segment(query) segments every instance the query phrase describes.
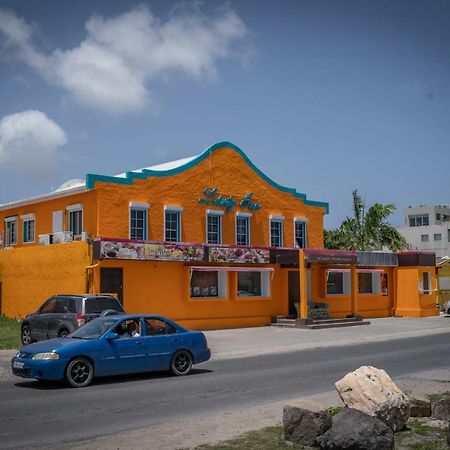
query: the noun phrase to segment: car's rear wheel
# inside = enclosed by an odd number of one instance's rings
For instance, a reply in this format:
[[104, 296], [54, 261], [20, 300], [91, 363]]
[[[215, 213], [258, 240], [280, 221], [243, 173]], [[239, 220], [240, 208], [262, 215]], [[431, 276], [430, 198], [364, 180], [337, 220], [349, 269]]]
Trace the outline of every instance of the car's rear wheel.
[[59, 331], [58, 337], [62, 338], [66, 338], [70, 333], [69, 332], [67, 329], [63, 329]]
[[32, 338], [31, 337], [31, 331], [29, 326], [27, 325], [23, 325], [21, 331], [21, 340], [23, 345], [27, 345], [32, 343], [33, 342], [34, 342]]
[[77, 357], [71, 361], [68, 365], [66, 369], [65, 376], [67, 383], [71, 386], [76, 388], [88, 386], [91, 382], [93, 378], [94, 372], [94, 368], [92, 363], [88, 359], [81, 357]]
[[185, 350], [178, 350], [172, 358], [170, 369], [171, 373], [177, 376], [183, 376], [188, 375], [191, 371], [193, 363], [192, 356], [189, 351]]

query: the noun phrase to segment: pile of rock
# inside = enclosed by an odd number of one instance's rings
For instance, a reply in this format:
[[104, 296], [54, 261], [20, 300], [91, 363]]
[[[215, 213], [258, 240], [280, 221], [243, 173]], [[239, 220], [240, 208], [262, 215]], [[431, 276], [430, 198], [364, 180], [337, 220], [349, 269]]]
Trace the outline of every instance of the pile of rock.
[[431, 415], [437, 419], [444, 420], [450, 420], [450, 399], [444, 399], [434, 405], [432, 412], [430, 400], [425, 397], [416, 396], [408, 397], [398, 388], [385, 371], [369, 366], [363, 366], [353, 372], [349, 373], [334, 384], [345, 407], [338, 414], [332, 417], [328, 410], [317, 404], [299, 402], [284, 406], [283, 414], [284, 436], [286, 440], [306, 446], [317, 446], [324, 449], [371, 449], [378, 450], [394, 448], [394, 433], [404, 428], [410, 416], [415, 417], [426, 417]]

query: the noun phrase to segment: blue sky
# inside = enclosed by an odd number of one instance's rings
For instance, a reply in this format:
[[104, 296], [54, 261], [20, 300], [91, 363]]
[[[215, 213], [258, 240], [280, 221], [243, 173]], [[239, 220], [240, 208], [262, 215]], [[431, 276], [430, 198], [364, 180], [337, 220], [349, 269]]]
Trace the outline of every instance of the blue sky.
[[399, 208], [392, 221], [400, 225], [401, 210], [411, 204], [449, 204], [450, 150], [450, 1], [337, 0], [255, 1], [190, 3], [101, 0], [78, 2], [66, 1], [0, 0], [0, 203], [48, 192], [71, 178], [83, 178], [86, 173], [113, 174], [201, 153], [209, 145], [226, 140], [238, 145], [260, 169], [277, 182], [306, 193], [309, 199], [330, 202], [330, 212], [325, 221], [327, 227], [337, 226], [351, 211], [351, 191], [357, 187], [369, 205], [374, 202], [393, 203]]

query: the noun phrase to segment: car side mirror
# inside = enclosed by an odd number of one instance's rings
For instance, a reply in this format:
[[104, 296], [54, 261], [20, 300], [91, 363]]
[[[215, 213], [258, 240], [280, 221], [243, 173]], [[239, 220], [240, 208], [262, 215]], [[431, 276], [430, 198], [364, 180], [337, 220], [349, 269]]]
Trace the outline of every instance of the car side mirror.
[[116, 332], [112, 332], [111, 330], [111, 332], [107, 334], [105, 338], [109, 341], [115, 340], [119, 338], [119, 336]]

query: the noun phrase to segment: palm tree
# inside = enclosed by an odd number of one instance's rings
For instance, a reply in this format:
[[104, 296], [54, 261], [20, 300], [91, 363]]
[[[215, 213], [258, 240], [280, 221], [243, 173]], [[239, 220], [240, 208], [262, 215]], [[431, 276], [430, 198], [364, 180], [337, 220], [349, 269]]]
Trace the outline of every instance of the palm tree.
[[325, 231], [325, 247], [331, 249], [344, 249], [365, 251], [374, 250], [382, 250], [384, 246], [393, 251], [399, 251], [407, 248], [407, 242], [393, 226], [387, 221], [387, 217], [391, 215], [395, 210], [394, 204], [383, 205], [379, 203], [375, 203], [366, 211], [364, 202], [356, 189], [352, 192], [353, 200], [353, 213], [354, 217], [345, 219], [339, 228]]

